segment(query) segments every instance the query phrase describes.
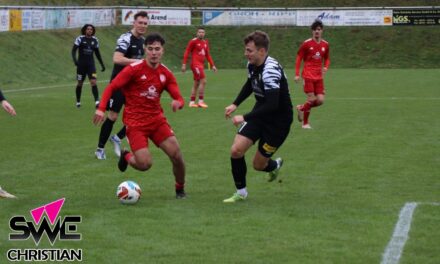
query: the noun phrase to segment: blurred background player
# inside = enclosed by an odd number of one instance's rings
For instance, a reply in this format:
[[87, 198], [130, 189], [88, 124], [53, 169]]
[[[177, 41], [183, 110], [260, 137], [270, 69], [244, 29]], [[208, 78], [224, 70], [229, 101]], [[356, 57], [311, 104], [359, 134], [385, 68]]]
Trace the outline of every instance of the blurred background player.
[[[14, 108], [6, 99], [3, 94], [1, 90], [0, 91], [0, 101], [3, 109], [8, 113], [13, 116], [17, 115], [16, 114], [16, 112]], [[15, 196], [2, 189], [0, 185], [0, 198], [16, 198]]]
[[[184, 54], [182, 68], [182, 72], [186, 72], [186, 65], [189, 53], [191, 53], [191, 69], [193, 73], [194, 83], [191, 92], [189, 107], [196, 107], [207, 108], [208, 106], [204, 101], [204, 96], [206, 84], [206, 78], [204, 70], [205, 57], [207, 59], [213, 71], [217, 73], [217, 69], [214, 63], [210, 54], [209, 42], [205, 37], [205, 30], [202, 26], [197, 29], [196, 37], [189, 41]], [[198, 94], [198, 105], [195, 101]]]
[[300, 79], [299, 74], [301, 63], [304, 59], [304, 65], [302, 73], [304, 91], [307, 95], [307, 99], [305, 103], [301, 105], [297, 105], [298, 117], [299, 121], [302, 122], [302, 128], [307, 129], [312, 129], [309, 123], [309, 119], [311, 108], [323, 105], [325, 92], [324, 87], [323, 78], [328, 69], [330, 63], [329, 54], [329, 43], [322, 38], [324, 25], [320, 20], [316, 20], [311, 26], [312, 32], [312, 38], [305, 40], [298, 50], [296, 61], [295, 74], [295, 82], [299, 83]]
[[123, 116], [123, 121], [127, 128], [127, 135], [130, 146], [132, 152], [122, 151], [117, 168], [124, 172], [128, 165], [140, 171], [147, 171], [152, 165], [152, 157], [148, 145], [149, 139], [167, 155], [172, 163], [175, 180], [176, 199], [185, 198], [184, 186], [185, 182], [185, 166], [178, 142], [164, 114], [160, 101], [161, 96], [163, 91], [167, 91], [172, 98], [171, 107], [174, 112], [183, 107], [184, 102], [175, 78], [171, 71], [161, 63], [165, 41], [159, 33], [153, 33], [146, 36], [145, 45], [146, 60], [133, 63], [124, 68], [106, 88], [103, 94], [101, 103], [94, 117], [94, 123], [99, 124], [103, 119], [106, 106], [111, 94], [120, 89], [126, 100]]
[[[144, 54], [144, 50], [143, 46], [144, 42], [144, 36], [147, 30], [148, 24], [148, 14], [144, 11], [140, 11], [134, 15], [134, 19], [133, 26], [131, 30], [121, 35], [118, 39], [116, 48], [113, 57], [114, 66], [111, 77], [112, 81], [125, 66], [142, 59]], [[117, 119], [125, 100], [121, 91], [117, 89], [112, 96], [107, 107], [109, 111], [108, 115], [102, 126], [100, 131], [98, 145], [94, 155], [101, 160], [106, 159], [104, 148], [106, 143], [109, 139], [113, 126]], [[119, 132], [111, 137], [110, 140], [114, 146], [115, 155], [119, 156], [121, 149], [121, 142], [126, 133], [126, 129], [124, 125]]]
[[248, 194], [246, 186], [246, 178], [247, 168], [244, 156], [251, 146], [258, 141], [258, 147], [253, 160], [253, 166], [255, 170], [268, 172], [268, 181], [271, 182], [277, 178], [283, 161], [280, 157], [275, 160], [271, 158], [288, 136], [293, 118], [292, 104], [287, 81], [283, 68], [276, 60], [268, 55], [269, 47], [269, 37], [265, 32], [255, 31], [247, 36], [244, 40], [245, 46], [245, 55], [248, 60], [248, 79], [233, 103], [225, 108], [225, 117], [229, 118], [239, 105], [254, 92], [256, 103], [251, 112], [244, 115], [236, 115], [232, 117], [233, 124], [239, 127], [231, 148], [231, 166], [234, 182], [237, 190], [232, 197], [224, 200], [225, 203], [232, 203], [246, 199]]
[[[80, 108], [81, 104], [81, 95], [83, 83], [87, 74], [92, 88], [92, 92], [95, 102], [96, 108], [99, 103], [99, 97], [97, 85], [96, 71], [94, 59], [93, 54], [95, 54], [101, 66], [101, 72], [105, 71], [105, 67], [100, 54], [99, 47], [99, 42], [95, 35], [96, 30], [94, 26], [90, 24], [85, 24], [81, 30], [81, 35], [76, 38], [71, 52], [74, 63], [77, 67], [77, 75], [76, 98], [76, 107]], [[77, 60], [76, 56], [76, 51], [79, 50], [79, 55]]]

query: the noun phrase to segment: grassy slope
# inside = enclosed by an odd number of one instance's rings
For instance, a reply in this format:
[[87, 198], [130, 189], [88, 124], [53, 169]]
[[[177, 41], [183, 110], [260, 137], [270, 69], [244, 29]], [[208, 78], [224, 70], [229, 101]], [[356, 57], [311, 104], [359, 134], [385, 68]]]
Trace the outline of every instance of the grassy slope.
[[[433, 27], [361, 27], [357, 28], [326, 28], [325, 37], [331, 44], [331, 68], [438, 68], [440, 64], [440, 55], [437, 51], [436, 43], [440, 43], [440, 34], [432, 34]], [[31, 86], [37, 78], [43, 80], [43, 84], [54, 84], [74, 81], [75, 71], [70, 54], [71, 48], [74, 38], [80, 33], [76, 30], [0, 33], [0, 51], [3, 67], [0, 68], [1, 86], [13, 88], [19, 86]], [[242, 38], [257, 27], [207, 27], [207, 36], [210, 40], [212, 48], [212, 55], [219, 69], [232, 68], [242, 68], [245, 63], [243, 55]], [[293, 68], [296, 51], [303, 40], [311, 36], [308, 28], [275, 27], [259, 27], [269, 33], [272, 41], [270, 54], [279, 59], [286, 68]], [[167, 38], [165, 63], [174, 70], [179, 69], [184, 48], [188, 40], [194, 35], [195, 27], [152, 27], [148, 30], [161, 32]], [[98, 76], [102, 80], [107, 79], [110, 74], [112, 53], [118, 36], [129, 28], [120, 26], [118, 27], [98, 28], [97, 34], [101, 45], [101, 53], [106, 63], [108, 71]]]

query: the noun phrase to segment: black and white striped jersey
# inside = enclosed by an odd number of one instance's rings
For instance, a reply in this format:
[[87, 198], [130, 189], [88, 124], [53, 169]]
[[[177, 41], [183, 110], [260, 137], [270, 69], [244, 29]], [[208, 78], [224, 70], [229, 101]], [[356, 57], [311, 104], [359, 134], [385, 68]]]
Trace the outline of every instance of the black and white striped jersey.
[[77, 63], [80, 65], [94, 65], [94, 60], [93, 53], [99, 49], [99, 40], [94, 36], [88, 37], [84, 35], [80, 35], [75, 39], [74, 44], [75, 52], [77, 48], [79, 52]]
[[[131, 31], [128, 31], [120, 36], [117, 41], [115, 51], [123, 53], [126, 58], [138, 59], [142, 59], [144, 55], [144, 51], [143, 47], [145, 38], [141, 36], [138, 38], [133, 35]], [[112, 79], [125, 67], [121, 65], [114, 64], [114, 66], [111, 78]]]
[[278, 120], [284, 120], [293, 119], [292, 104], [286, 76], [282, 67], [277, 60], [269, 56], [268, 56], [262, 65], [256, 66], [248, 63], [248, 79], [234, 103], [237, 107], [242, 102], [253, 92], [256, 99], [256, 103], [252, 111], [244, 115], [245, 121], [254, 118], [261, 118], [270, 122]]

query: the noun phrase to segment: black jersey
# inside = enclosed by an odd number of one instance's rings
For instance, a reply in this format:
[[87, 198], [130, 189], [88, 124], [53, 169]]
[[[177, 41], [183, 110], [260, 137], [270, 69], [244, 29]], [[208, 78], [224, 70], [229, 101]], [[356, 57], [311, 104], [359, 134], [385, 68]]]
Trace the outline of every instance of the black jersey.
[[[117, 41], [117, 45], [115, 51], [123, 53], [126, 58], [135, 59], [142, 59], [144, 55], [144, 51], [143, 47], [145, 39], [142, 36], [138, 38], [133, 35], [131, 31], [128, 31], [120, 36]], [[114, 66], [111, 78], [112, 79], [116, 78], [114, 77], [126, 66], [116, 64]]]
[[76, 38], [74, 42], [74, 48], [76, 47], [79, 51], [78, 61], [78, 65], [87, 65], [94, 64], [94, 58], [93, 56], [94, 52], [98, 51], [99, 53], [99, 41], [95, 36], [87, 37], [85, 35], [81, 35]]
[[237, 106], [242, 102], [253, 92], [256, 99], [256, 103], [251, 112], [244, 115], [246, 121], [251, 119], [258, 118], [268, 122], [285, 121], [289, 121], [293, 120], [292, 104], [287, 81], [283, 68], [274, 58], [268, 56], [262, 65], [256, 66], [248, 64], [248, 78], [240, 93], [234, 102]]

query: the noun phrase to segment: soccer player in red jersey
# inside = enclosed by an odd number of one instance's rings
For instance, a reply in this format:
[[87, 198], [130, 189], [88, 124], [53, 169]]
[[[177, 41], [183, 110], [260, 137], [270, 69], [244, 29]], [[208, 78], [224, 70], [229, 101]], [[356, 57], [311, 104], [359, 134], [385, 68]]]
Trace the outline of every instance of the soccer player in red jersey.
[[165, 41], [161, 35], [157, 33], [148, 34], [144, 43], [146, 58], [125, 67], [106, 88], [103, 94], [102, 99], [96, 112], [93, 121], [95, 125], [101, 123], [104, 119], [104, 114], [108, 102], [113, 92], [120, 89], [125, 97], [125, 106], [123, 114], [123, 122], [126, 127], [126, 132], [132, 153], [125, 150], [121, 151], [118, 167], [121, 171], [125, 171], [129, 165], [138, 170], [146, 172], [152, 165], [152, 158], [148, 143], [149, 139], [169, 157], [172, 163], [176, 184], [176, 198], [186, 198], [184, 189], [185, 179], [185, 166], [178, 142], [164, 114], [160, 101], [162, 92], [167, 91], [172, 98], [171, 107], [174, 112], [185, 105], [175, 78], [171, 71], [161, 63]]
[[325, 92], [324, 87], [323, 78], [328, 69], [330, 63], [329, 54], [329, 43], [322, 38], [323, 28], [324, 28], [323, 24], [320, 20], [316, 20], [311, 26], [312, 32], [312, 38], [305, 40], [298, 50], [296, 61], [295, 74], [295, 82], [299, 83], [300, 77], [299, 75], [301, 63], [304, 59], [304, 65], [302, 74], [304, 91], [307, 95], [307, 99], [305, 103], [301, 105], [297, 105], [298, 117], [299, 121], [302, 122], [302, 128], [307, 129], [311, 129], [309, 122], [309, 117], [311, 108], [323, 105]]
[[[189, 41], [184, 54], [182, 68], [182, 72], [186, 72], [186, 65], [189, 54], [191, 53], [192, 57], [191, 62], [191, 69], [193, 73], [194, 80], [194, 84], [191, 91], [191, 96], [190, 100], [189, 107], [196, 107], [207, 108], [208, 106], [204, 101], [204, 93], [206, 85], [206, 78], [204, 70], [204, 65], [205, 59], [207, 59], [213, 71], [217, 73], [217, 69], [210, 54], [209, 42], [205, 37], [205, 31], [203, 27], [199, 27], [197, 31], [196, 37]], [[195, 103], [198, 91], [198, 104]]]

